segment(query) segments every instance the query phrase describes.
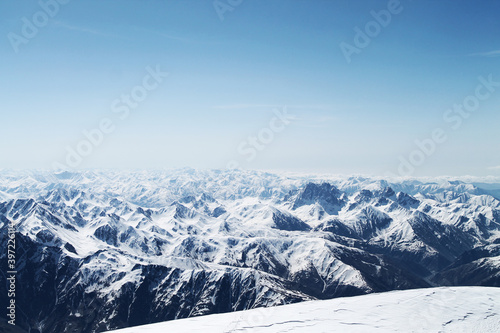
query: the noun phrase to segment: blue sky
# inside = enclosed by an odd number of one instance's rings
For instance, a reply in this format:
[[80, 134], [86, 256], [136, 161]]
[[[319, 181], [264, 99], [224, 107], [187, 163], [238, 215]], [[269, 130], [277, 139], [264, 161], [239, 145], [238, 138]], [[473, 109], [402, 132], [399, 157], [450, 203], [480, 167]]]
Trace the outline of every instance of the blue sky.
[[[212, 1], [143, 1], [73, 0], [52, 9], [45, 22], [43, 4], [55, 1], [4, 1], [0, 1], [0, 63], [3, 128], [0, 132], [0, 168], [52, 168], [55, 162], [67, 166], [68, 151], [87, 139], [82, 132], [98, 128], [101, 119], [111, 120], [115, 130], [107, 134], [77, 163], [76, 168], [225, 168], [231, 160], [240, 168], [379, 175], [398, 174], [421, 176], [452, 175], [500, 175], [500, 86], [493, 89], [477, 108], [454, 129], [453, 122], [443, 120], [446, 111], [475, 93], [481, 77], [500, 83], [499, 1], [400, 1], [389, 22], [370, 37], [370, 43], [347, 61], [340, 46], [344, 42], [355, 47], [356, 27], [365, 32], [366, 24], [375, 20], [371, 12], [387, 11], [391, 1], [262, 0], [219, 1], [232, 9], [224, 12], [221, 19]], [[169, 73], [124, 120], [112, 110], [112, 103], [142, 84], [149, 66]], [[284, 107], [295, 118], [269, 140], [269, 124]], [[430, 140], [436, 128], [443, 130], [446, 140], [436, 143], [428, 155], [414, 141]], [[23, 36], [26, 20], [40, 25], [34, 36]], [[266, 141], [254, 147], [248, 137], [260, 137]]]

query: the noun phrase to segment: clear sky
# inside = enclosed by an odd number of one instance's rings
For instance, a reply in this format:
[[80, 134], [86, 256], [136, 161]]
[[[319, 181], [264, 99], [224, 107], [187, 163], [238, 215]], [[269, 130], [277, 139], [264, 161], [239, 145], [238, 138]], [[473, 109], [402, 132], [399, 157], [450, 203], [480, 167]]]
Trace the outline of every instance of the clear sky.
[[[414, 0], [389, 1], [315, 0], [224, 0], [220, 1], [158, 0], [69, 0], [16, 1], [0, 0], [0, 93], [1, 99], [0, 168], [52, 168], [55, 164], [79, 168], [225, 168], [228, 164], [242, 168], [380, 175], [389, 173], [422, 176], [447, 175], [500, 175], [500, 83], [500, 42], [500, 1]], [[469, 111], [460, 113], [451, 108], [464, 103]], [[169, 74], [157, 76], [157, 81], [148, 73], [158, 70]], [[94, 133], [94, 143], [90, 143], [82, 131]], [[285, 120], [274, 119], [285, 111], [289, 114]], [[123, 100], [132, 94], [133, 108]], [[104, 119], [106, 134], [98, 127]], [[379, 13], [377, 22], [372, 12]]]

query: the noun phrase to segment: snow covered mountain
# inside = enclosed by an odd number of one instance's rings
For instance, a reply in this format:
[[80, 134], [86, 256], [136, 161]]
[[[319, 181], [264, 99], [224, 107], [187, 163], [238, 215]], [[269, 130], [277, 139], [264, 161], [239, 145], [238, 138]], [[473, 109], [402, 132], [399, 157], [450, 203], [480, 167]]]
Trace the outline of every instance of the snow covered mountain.
[[224, 314], [217, 314], [142, 326], [113, 331], [113, 333], [160, 333], [167, 332], [186, 333], [197, 332], [201, 328], [207, 333], [251, 332], [262, 333], [292, 332], [297, 333], [324, 332], [372, 333], [405, 332], [438, 332], [491, 333], [498, 332], [500, 325], [500, 303], [495, 300], [500, 299], [500, 288], [482, 287], [464, 287], [444, 288], [437, 288], [390, 292], [329, 300], [312, 301], [269, 308], [262, 308]]
[[[185, 169], [169, 171], [95, 171], [51, 173], [47, 172], [0, 171], [0, 228], [4, 236], [11, 221], [16, 225], [17, 254], [19, 291], [16, 297], [19, 308], [18, 326], [26, 330], [45, 332], [96, 332], [175, 319], [306, 301], [395, 290], [447, 285], [500, 286], [500, 201], [472, 184], [455, 181], [422, 182], [414, 180], [396, 182], [358, 177], [340, 178], [285, 175], [248, 171], [226, 170], [201, 171]], [[1, 252], [0, 261], [6, 264], [6, 252]], [[2, 246], [6, 247], [6, 237], [2, 237]], [[0, 293], [7, 293], [2, 283]]]

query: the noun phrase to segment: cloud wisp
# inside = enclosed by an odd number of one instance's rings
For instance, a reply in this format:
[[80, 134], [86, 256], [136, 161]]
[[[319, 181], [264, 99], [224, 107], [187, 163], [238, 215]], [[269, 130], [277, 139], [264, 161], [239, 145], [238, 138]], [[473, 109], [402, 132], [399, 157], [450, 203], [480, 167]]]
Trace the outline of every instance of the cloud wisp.
[[473, 53], [468, 55], [468, 56], [477, 57], [500, 57], [500, 49], [498, 50], [494, 50], [485, 52]]

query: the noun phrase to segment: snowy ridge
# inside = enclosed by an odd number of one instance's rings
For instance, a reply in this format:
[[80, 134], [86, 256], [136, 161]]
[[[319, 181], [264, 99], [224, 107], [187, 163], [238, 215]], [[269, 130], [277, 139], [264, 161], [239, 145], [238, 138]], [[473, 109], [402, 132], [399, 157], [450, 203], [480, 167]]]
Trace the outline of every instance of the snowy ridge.
[[256, 309], [226, 314], [217, 314], [113, 331], [113, 333], [156, 333], [165, 332], [188, 333], [202, 330], [207, 333], [238, 332], [272, 333], [283, 332], [305, 333], [314, 332], [447, 332], [480, 333], [497, 332], [500, 326], [500, 288], [476, 287], [461, 287], [459, 288], [437, 288], [390, 292], [330, 300], [305, 302], [297, 304], [280, 306], [274, 308]]

